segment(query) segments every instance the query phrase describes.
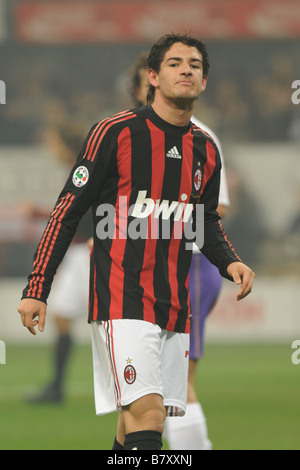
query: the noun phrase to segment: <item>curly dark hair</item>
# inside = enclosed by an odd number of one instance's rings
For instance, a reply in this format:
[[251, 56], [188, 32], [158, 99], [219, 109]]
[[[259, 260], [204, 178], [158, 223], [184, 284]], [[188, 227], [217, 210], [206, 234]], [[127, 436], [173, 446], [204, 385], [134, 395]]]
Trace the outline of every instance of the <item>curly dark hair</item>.
[[[205, 44], [200, 40], [187, 34], [177, 34], [171, 33], [163, 36], [153, 45], [148, 56], [148, 69], [152, 69], [158, 73], [166, 52], [170, 49], [173, 44], [178, 43], [182, 43], [188, 46], [197, 48], [202, 55], [203, 61], [203, 73], [204, 77], [207, 77], [209, 70], [210, 65], [207, 50]], [[147, 96], [147, 100], [148, 104], [152, 103], [154, 99], [155, 88], [150, 84]]]
[[136, 91], [141, 85], [141, 78], [140, 71], [143, 70], [148, 70], [148, 53], [146, 52], [142, 52], [138, 57], [131, 67], [130, 69], [130, 73], [128, 90], [131, 97], [136, 106], [142, 106], [143, 104], [137, 99], [136, 95]]

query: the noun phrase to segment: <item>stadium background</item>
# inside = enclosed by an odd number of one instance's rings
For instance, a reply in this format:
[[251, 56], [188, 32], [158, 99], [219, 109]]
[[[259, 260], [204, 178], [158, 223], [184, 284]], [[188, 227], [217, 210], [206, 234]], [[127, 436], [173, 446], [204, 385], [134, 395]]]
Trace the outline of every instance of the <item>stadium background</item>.
[[[0, 104], [0, 338], [6, 345], [6, 365], [0, 365], [0, 449], [19, 448], [110, 448], [116, 416], [101, 419], [94, 417], [89, 330], [84, 318], [74, 327], [78, 345], [69, 374], [69, 402], [59, 409], [44, 407], [34, 410], [24, 403], [23, 396], [30, 388], [43, 383], [50, 371], [49, 357], [54, 331], [49, 319], [45, 333], [34, 338], [21, 327], [16, 308], [30, 268], [33, 252], [44, 226], [44, 220], [27, 218], [24, 208], [29, 202], [50, 209], [65, 179], [65, 170], [49, 154], [42, 137], [45, 128], [64, 121], [80, 121], [87, 131], [97, 120], [132, 106], [128, 92], [129, 65], [160, 36], [168, 32], [191, 32], [206, 41], [211, 61], [208, 87], [197, 105], [196, 116], [211, 126], [222, 142], [232, 205], [224, 225], [241, 257], [256, 270], [255, 289], [249, 298], [239, 304], [234, 301], [236, 288], [225, 281], [221, 296], [207, 323], [207, 343], [205, 357], [199, 371], [199, 392], [206, 410], [211, 438], [217, 449], [299, 449], [299, 417], [300, 366], [292, 363], [292, 343], [300, 337], [299, 285], [300, 273], [300, 106], [292, 102], [292, 83], [300, 78], [300, 3], [296, 0], [212, 0], [208, 1], [180, 0], [40, 1], [0, 0], [0, 79], [6, 84], [6, 104]], [[42, 437], [32, 440], [35, 429], [42, 426]]]

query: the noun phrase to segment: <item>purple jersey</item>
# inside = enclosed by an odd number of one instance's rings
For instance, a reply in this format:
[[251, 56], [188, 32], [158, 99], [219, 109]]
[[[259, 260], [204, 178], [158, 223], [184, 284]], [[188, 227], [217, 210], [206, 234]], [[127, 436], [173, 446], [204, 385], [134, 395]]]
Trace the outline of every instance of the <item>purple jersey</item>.
[[192, 315], [192, 324], [190, 338], [190, 359], [197, 359], [203, 357], [204, 330], [206, 318], [212, 309], [217, 299], [221, 289], [222, 283], [222, 279], [217, 268], [209, 262], [203, 254], [194, 254], [192, 258], [192, 262], [189, 275], [190, 285], [190, 295]]

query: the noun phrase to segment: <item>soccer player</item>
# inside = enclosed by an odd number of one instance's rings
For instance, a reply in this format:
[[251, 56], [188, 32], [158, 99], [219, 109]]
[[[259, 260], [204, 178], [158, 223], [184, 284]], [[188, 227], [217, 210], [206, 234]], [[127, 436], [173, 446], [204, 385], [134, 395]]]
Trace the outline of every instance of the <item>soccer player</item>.
[[[188, 289], [188, 275], [192, 254], [188, 248], [192, 232], [189, 214], [193, 209], [193, 227], [202, 228], [200, 215], [204, 207], [204, 243], [201, 250], [219, 269], [223, 276], [239, 285], [237, 300], [241, 300], [251, 292], [254, 278], [254, 272], [241, 261], [233, 249], [220, 223], [217, 211], [221, 163], [219, 153], [214, 142], [208, 135], [192, 126], [190, 121], [195, 102], [207, 85], [208, 59], [205, 44], [191, 36], [170, 34], [162, 37], [151, 48], [148, 59], [149, 75], [148, 106], [120, 113], [93, 126], [85, 141], [75, 166], [58, 199], [35, 255], [33, 268], [18, 308], [23, 325], [33, 334], [45, 328], [46, 302], [54, 275], [76, 231], [77, 224], [88, 208], [92, 206], [94, 222], [94, 245], [91, 257], [89, 318], [92, 334], [96, 413], [102, 414], [119, 411], [121, 415], [113, 449], [138, 450], [159, 450], [162, 446], [162, 436], [166, 415], [183, 415], [186, 407], [190, 322], [190, 303]], [[194, 239], [201, 245], [202, 239], [196, 231]]]
[[[222, 278], [218, 270], [199, 250], [195, 244], [194, 246], [191, 267], [189, 273], [189, 281], [192, 316], [190, 339], [188, 385], [187, 403], [185, 415], [179, 419], [170, 418], [166, 420], [164, 434], [171, 450], [212, 450], [212, 444], [208, 437], [206, 419], [201, 404], [198, 399], [195, 387], [195, 379], [198, 360], [203, 357], [204, 349], [204, 332], [205, 320], [215, 304], [221, 290]], [[149, 85], [148, 76], [147, 53], [142, 53], [130, 69], [130, 94], [136, 106], [143, 106], [147, 104], [147, 94]], [[214, 132], [202, 122], [192, 116], [191, 120], [196, 126], [209, 134], [214, 140], [218, 148], [222, 165], [220, 176], [220, 185], [219, 202], [217, 210], [221, 218], [225, 216], [230, 203], [226, 177], [224, 159], [220, 142]]]

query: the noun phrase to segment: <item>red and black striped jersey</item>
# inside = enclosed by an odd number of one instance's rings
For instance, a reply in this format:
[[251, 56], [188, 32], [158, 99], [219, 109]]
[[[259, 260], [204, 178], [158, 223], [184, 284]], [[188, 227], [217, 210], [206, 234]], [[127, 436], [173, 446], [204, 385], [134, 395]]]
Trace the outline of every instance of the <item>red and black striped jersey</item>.
[[191, 311], [188, 288], [188, 276], [192, 253], [187, 247], [189, 239], [184, 230], [191, 209], [194, 228], [196, 207], [204, 207], [204, 244], [200, 248], [210, 261], [218, 267], [221, 274], [229, 279], [226, 268], [232, 262], [239, 261], [220, 223], [217, 211], [221, 163], [217, 148], [212, 138], [191, 123], [185, 127], [178, 127], [164, 121], [149, 106], [117, 114], [94, 125], [88, 135], [74, 167], [57, 201], [34, 257], [33, 269], [23, 293], [23, 298], [33, 298], [46, 302], [55, 273], [67, 250], [82, 216], [92, 206], [94, 243], [90, 261], [90, 295], [88, 320], [129, 319], [138, 319], [152, 322], [169, 331], [189, 332]]

